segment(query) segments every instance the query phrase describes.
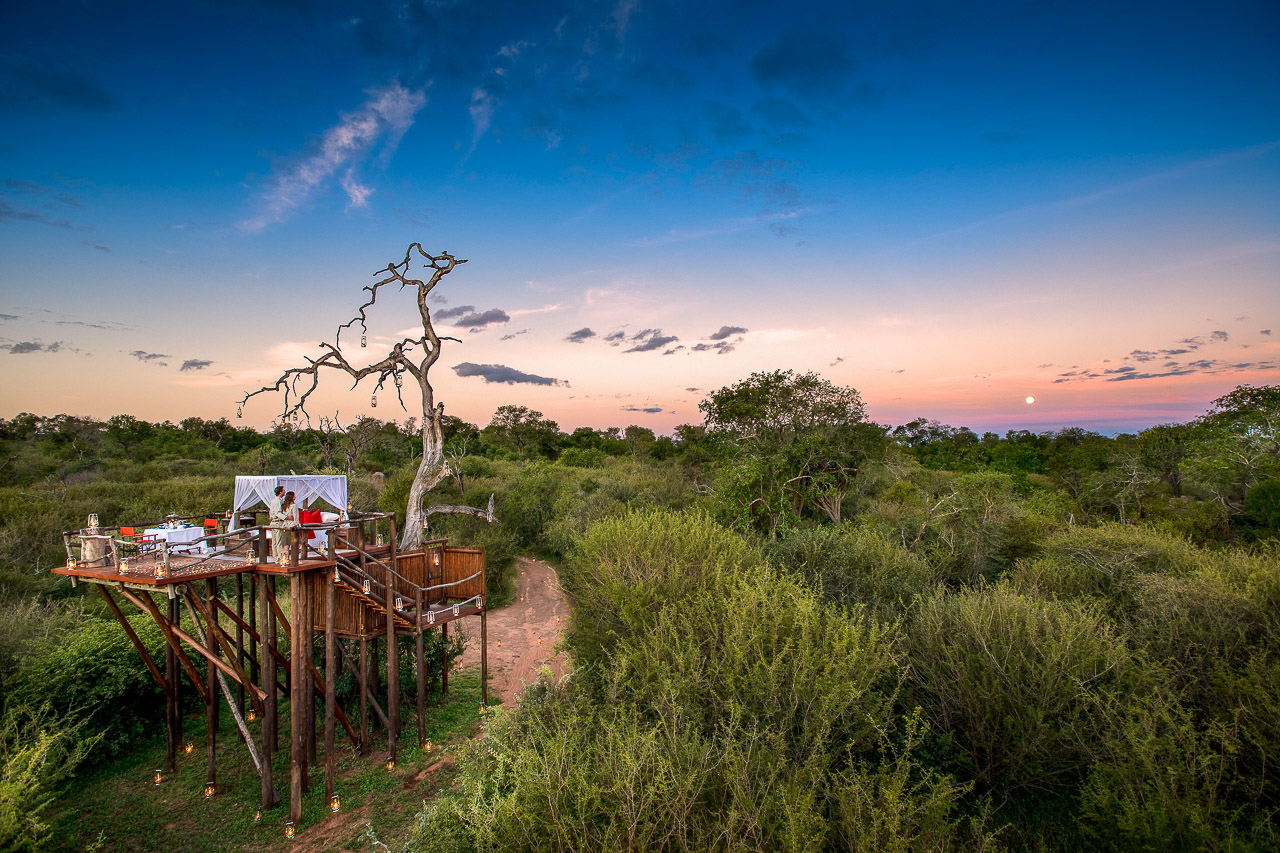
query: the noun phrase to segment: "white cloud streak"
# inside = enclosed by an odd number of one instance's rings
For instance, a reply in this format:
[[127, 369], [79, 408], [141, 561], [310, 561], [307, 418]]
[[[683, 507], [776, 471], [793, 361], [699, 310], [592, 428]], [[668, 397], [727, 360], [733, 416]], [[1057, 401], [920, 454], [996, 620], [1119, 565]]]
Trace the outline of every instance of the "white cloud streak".
[[426, 103], [425, 92], [418, 90], [410, 90], [394, 81], [383, 87], [369, 90], [369, 99], [356, 111], [342, 114], [340, 122], [324, 132], [316, 151], [294, 162], [271, 178], [268, 190], [258, 197], [263, 209], [256, 215], [239, 223], [244, 230], [257, 233], [274, 223], [283, 222], [308, 199], [314, 190], [341, 170], [343, 174], [338, 182], [348, 197], [348, 210], [365, 206], [374, 190], [356, 178], [356, 174], [360, 167], [376, 157], [378, 164], [385, 166], [404, 134], [412, 126], [416, 114]]

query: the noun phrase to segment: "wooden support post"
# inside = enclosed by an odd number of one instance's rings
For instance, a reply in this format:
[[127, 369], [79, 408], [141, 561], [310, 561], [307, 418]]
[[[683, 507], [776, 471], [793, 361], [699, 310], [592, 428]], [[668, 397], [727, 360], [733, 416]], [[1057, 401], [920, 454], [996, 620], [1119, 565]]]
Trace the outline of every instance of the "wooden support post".
[[441, 683], [441, 700], [448, 690], [448, 680], [450, 661], [448, 650], [448, 622], [441, 624], [442, 654]]
[[[208, 685], [208, 700], [206, 714], [207, 731], [206, 736], [206, 785], [216, 784], [216, 739], [219, 719], [218, 685], [217, 681], [218, 669], [211, 661], [206, 661]], [[216, 657], [218, 653], [218, 646], [215, 639], [218, 630], [216, 608], [209, 617], [208, 651]], [[216, 580], [210, 577], [207, 581], [207, 588], [210, 599], [216, 598]], [[196, 593], [192, 591], [193, 598]]]
[[304, 779], [305, 749], [304, 737], [305, 727], [305, 690], [301, 688], [305, 680], [305, 673], [302, 662], [300, 627], [304, 621], [300, 618], [301, 608], [301, 576], [295, 572], [289, 575], [291, 612], [290, 651], [290, 713], [291, 769], [290, 818], [295, 824], [301, 820]]
[[337, 674], [335, 655], [335, 584], [328, 580], [325, 585], [326, 589], [325, 602], [325, 724], [324, 739], [325, 761], [325, 794], [326, 802], [330, 801], [334, 793], [335, 758], [334, 753], [335, 718], [335, 685]]
[[[488, 694], [487, 690], [488, 682], [487, 659], [487, 607], [484, 606], [480, 613], [481, 629], [481, 659], [482, 705], [486, 706], [487, 712], [488, 698]], [[483, 606], [484, 602], [483, 596], [481, 600]]]
[[268, 638], [273, 632], [274, 618], [267, 601], [267, 576], [263, 573], [257, 573], [257, 597], [261, 603], [257, 610], [261, 618], [257, 634], [263, 639], [258, 649], [260, 654], [259, 675], [266, 696], [261, 731], [261, 752], [266, 771], [262, 774], [261, 797], [261, 807], [270, 808], [278, 799], [272, 783], [272, 761], [276, 745], [274, 735], [276, 729], [277, 709], [276, 661], [271, 652], [275, 650]]
[[417, 727], [418, 743], [420, 747], [425, 741], [426, 678], [424, 652], [424, 641], [422, 623], [424, 607], [424, 597], [422, 588], [418, 587], [415, 594], [415, 663], [417, 714]]
[[[249, 663], [251, 679], [257, 683], [261, 682], [261, 672], [258, 655], [258, 636], [263, 636], [255, 630], [249, 637]], [[250, 593], [248, 601], [248, 612], [247, 621], [250, 626], [258, 627], [257, 615], [258, 589], [255, 579], [256, 575], [251, 573], [249, 577], [250, 583]]]
[[360, 693], [360, 753], [363, 757], [369, 750], [368, 685], [369, 658], [368, 651], [368, 640], [362, 636], [359, 641], [359, 670], [358, 677]]
[[[263, 636], [266, 649], [262, 658], [266, 673], [264, 680], [269, 686], [269, 701], [267, 713], [267, 727], [270, 737], [272, 754], [280, 750], [279, 730], [279, 691], [277, 686], [279, 674], [274, 656], [267, 653], [272, 650], [279, 651], [278, 623], [274, 613], [278, 610], [275, 588], [276, 581], [275, 576], [264, 573], [263, 578], [264, 597], [261, 616], [265, 630]], [[286, 666], [286, 679], [290, 670]]]
[[316, 600], [314, 585], [309, 577], [304, 576], [303, 583], [306, 618], [302, 626], [305, 638], [305, 658], [308, 668], [307, 699], [307, 722], [308, 788], [309, 790], [309, 768], [317, 762], [316, 689], [320, 680], [313, 661], [314, 643], [314, 618], [316, 607], [321, 603]]
[[400, 704], [398, 646], [395, 633], [395, 618], [394, 603], [395, 599], [394, 578], [389, 571], [386, 575], [386, 599], [385, 603], [386, 621], [387, 710], [389, 718], [388, 745], [389, 760], [395, 761], [397, 742], [400, 731], [399, 708]]
[[[238, 669], [246, 670], [244, 639], [244, 632], [237, 621], [235, 642], [236, 654], [236, 664]], [[235, 609], [238, 619], [243, 621], [244, 613], [244, 597], [243, 574], [238, 573], [235, 577], [236, 604]], [[237, 700], [240, 711], [244, 714], [245, 706], [245, 690], [241, 683], [237, 688]]]
[[[182, 736], [179, 685], [178, 661], [174, 649], [166, 645], [166, 731], [167, 735], [166, 752], [166, 769], [170, 772], [176, 771], [176, 757]], [[176, 624], [180, 618], [178, 598], [173, 598], [168, 601], [168, 616], [170, 621]]]

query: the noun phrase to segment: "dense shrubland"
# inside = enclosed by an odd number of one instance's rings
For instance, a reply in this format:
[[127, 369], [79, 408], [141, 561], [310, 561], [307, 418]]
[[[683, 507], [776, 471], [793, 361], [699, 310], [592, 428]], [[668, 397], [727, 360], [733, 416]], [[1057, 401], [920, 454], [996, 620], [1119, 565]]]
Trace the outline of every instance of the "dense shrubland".
[[[494, 495], [498, 525], [468, 516], [431, 515], [431, 534], [487, 547], [493, 603], [504, 599], [518, 553], [555, 560], [576, 608], [565, 642], [576, 663], [571, 680], [541, 684], [496, 719], [462, 762], [458, 786], [423, 812], [413, 849], [860, 849], [1275, 849], [1280, 718], [1280, 388], [1238, 388], [1197, 420], [1110, 438], [1078, 429], [981, 435], [921, 418], [891, 430], [865, 421], [857, 393], [806, 374], [757, 374], [707, 397], [705, 426], [680, 426], [672, 439], [638, 428], [565, 432], [537, 411], [504, 405], [486, 428], [445, 419], [452, 477], [431, 493], [430, 502], [482, 506]], [[178, 424], [21, 415], [0, 425], [0, 693], [6, 713], [0, 784], [0, 845], [36, 843], [40, 801], [83, 757], [59, 732], [110, 753], [158, 730], [160, 705], [136, 655], [95, 599], [47, 573], [62, 562], [61, 534], [92, 511], [116, 524], [225, 509], [235, 474], [286, 470], [348, 472], [355, 507], [403, 512], [419, 446], [415, 425], [363, 420], [339, 432], [279, 426], [267, 434], [193, 418]], [[137, 620], [144, 642], [159, 647], [157, 632]]]

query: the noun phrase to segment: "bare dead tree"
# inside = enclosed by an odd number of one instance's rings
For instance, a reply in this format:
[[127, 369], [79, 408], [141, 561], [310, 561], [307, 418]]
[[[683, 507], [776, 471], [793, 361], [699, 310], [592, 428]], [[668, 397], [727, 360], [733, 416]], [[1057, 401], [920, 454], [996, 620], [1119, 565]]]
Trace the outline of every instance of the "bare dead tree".
[[[300, 412], [310, 422], [306, 407], [308, 399], [318, 386], [322, 369], [333, 369], [353, 378], [352, 390], [363, 380], [373, 378], [372, 401], [390, 380], [399, 403], [407, 413], [402, 392], [407, 377], [417, 383], [420, 394], [422, 455], [409, 494], [404, 528], [399, 547], [404, 551], [422, 547], [426, 517], [435, 512], [466, 513], [494, 521], [492, 499], [487, 510], [468, 507], [442, 506], [424, 509], [425, 498], [450, 472], [443, 454], [442, 418], [445, 404], [436, 403], [428, 372], [439, 359], [443, 340], [458, 340], [435, 333], [427, 301], [432, 290], [459, 265], [467, 262], [446, 252], [434, 257], [415, 242], [409, 246], [403, 259], [374, 274], [381, 278], [363, 288], [369, 294], [354, 318], [338, 326], [333, 343], [321, 342], [322, 354], [316, 358], [305, 357], [307, 366], [287, 368], [274, 383], [247, 394], [238, 402], [241, 408], [256, 395], [283, 392], [283, 409], [279, 416], [282, 423], [296, 421]], [[356, 366], [345, 355], [341, 334], [359, 324], [361, 349], [367, 346], [367, 311], [374, 306], [383, 287], [392, 286], [415, 290], [423, 334], [416, 338], [407, 337], [393, 345], [385, 357], [365, 366]], [[411, 268], [419, 258], [431, 272], [426, 281], [410, 277]]]

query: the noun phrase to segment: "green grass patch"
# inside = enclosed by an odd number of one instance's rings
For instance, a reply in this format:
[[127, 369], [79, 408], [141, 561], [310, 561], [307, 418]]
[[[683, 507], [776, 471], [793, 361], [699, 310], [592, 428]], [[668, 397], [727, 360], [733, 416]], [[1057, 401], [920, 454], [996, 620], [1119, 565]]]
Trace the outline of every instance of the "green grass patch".
[[[179, 750], [176, 772], [164, 774], [160, 785], [154, 783], [155, 770], [164, 766], [165, 745], [162, 733], [120, 759], [94, 767], [92, 759], [47, 813], [52, 833], [46, 849], [116, 851], [180, 850], [195, 853], [235, 850], [285, 850], [295, 846], [324, 850], [361, 850], [370, 825], [379, 836], [405, 836], [422, 804], [453, 777], [452, 762], [439, 763], [475, 732], [480, 720], [480, 677], [478, 668], [451, 675], [449, 693], [441, 704], [427, 708], [423, 727], [433, 747], [428, 753], [417, 741], [417, 719], [411, 702], [404, 706], [396, 767], [386, 770], [386, 731], [373, 729], [371, 754], [360, 757], [339, 724], [335, 753], [335, 790], [341, 801], [340, 813], [332, 814], [325, 796], [323, 744], [310, 773], [310, 791], [303, 796], [303, 812], [294, 843], [283, 835], [289, 809], [288, 702], [281, 705], [281, 750], [273, 758], [273, 778], [282, 803], [264, 811], [257, 823], [261, 782], [224, 706], [221, 711], [217, 749], [217, 787], [214, 797], [205, 798], [206, 730], [204, 713], [184, 719], [183, 739], [194, 747], [189, 754]], [[323, 738], [323, 704], [319, 702], [317, 728]], [[249, 726], [258, 735], [262, 718]]]

